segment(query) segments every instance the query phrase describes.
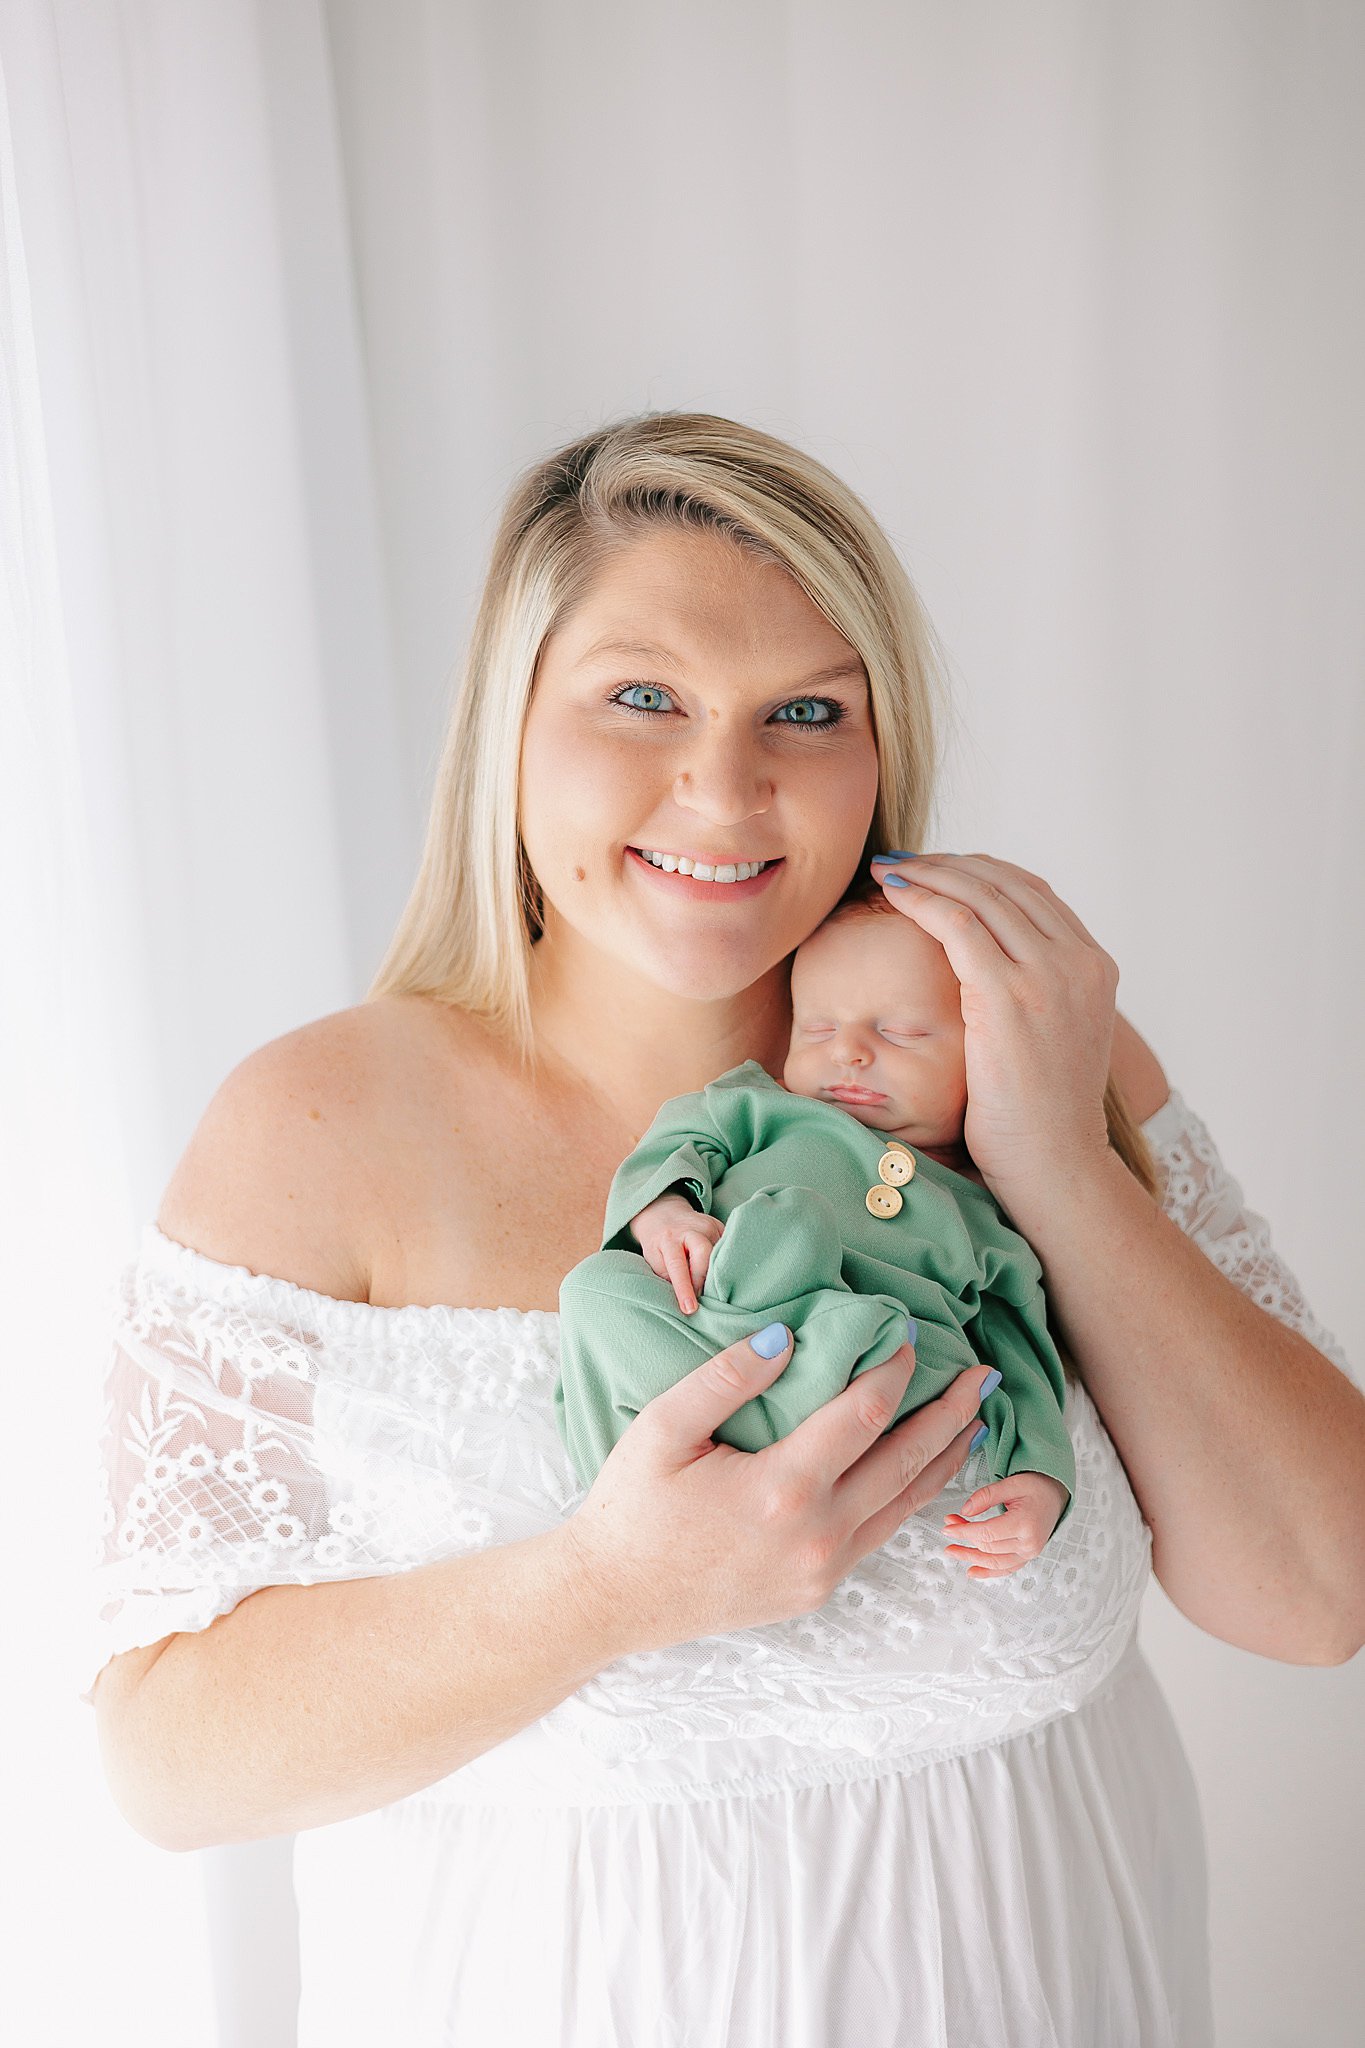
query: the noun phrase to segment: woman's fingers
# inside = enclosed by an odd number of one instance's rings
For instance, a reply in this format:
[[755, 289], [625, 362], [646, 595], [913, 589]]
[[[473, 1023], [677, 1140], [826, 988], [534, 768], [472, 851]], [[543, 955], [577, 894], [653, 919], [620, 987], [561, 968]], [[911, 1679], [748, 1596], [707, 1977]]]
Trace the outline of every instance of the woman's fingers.
[[[777, 1443], [750, 1455], [762, 1462], [779, 1498], [792, 1503], [829, 1493], [836, 1500], [845, 1538], [852, 1530], [858, 1556], [885, 1540], [915, 1508], [934, 1498], [965, 1462], [979, 1419], [980, 1387], [991, 1369], [983, 1364], [965, 1369], [945, 1392], [890, 1427], [914, 1369], [914, 1348], [907, 1343], [879, 1366], [861, 1374]], [[776, 1324], [716, 1354], [648, 1402], [632, 1427], [667, 1442], [669, 1456], [710, 1444], [715, 1431], [747, 1401], [773, 1383], [791, 1360], [792, 1333], [785, 1325]]]
[[1008, 1211], [1015, 1207], [1014, 1189], [1032, 1190], [1050, 1169], [1088, 1168], [1106, 1145], [1102, 1102], [1109, 1064], [1119, 966], [1039, 879], [985, 855], [945, 855], [875, 867], [889, 901], [941, 946], [960, 984], [967, 1100], [963, 1140], [988, 1186]]
[[[875, 1463], [884, 1449], [880, 1443], [867, 1452], [860, 1464], [869, 1466], [870, 1475], [876, 1475], [875, 1494], [884, 1495], [889, 1487], [894, 1489], [879, 1508], [860, 1522], [852, 1538], [858, 1557], [888, 1542], [912, 1512], [932, 1501], [967, 1461], [978, 1420], [975, 1410], [966, 1424], [952, 1437], [944, 1449], [922, 1466], [908, 1488], [896, 1488], [897, 1466], [879, 1466]], [[836, 1490], [846, 1497], [848, 1484], [861, 1469], [856, 1465]], [[906, 1420], [914, 1421], [928, 1412], [927, 1407]], [[938, 1400], [946, 1401], [953, 1392], [951, 1388]]]
[[[980, 862], [987, 870], [998, 871], [997, 879], [1003, 878], [1001, 886], [1007, 886], [1010, 877], [1016, 878], [1036, 892], [1074, 934], [1088, 945], [1099, 949], [1099, 943], [1070, 905], [1058, 896], [1046, 880], [1017, 864], [981, 855], [972, 855], [964, 858]], [[959, 856], [930, 856], [931, 859], [955, 859]]]
[[788, 1327], [776, 1322], [725, 1348], [652, 1398], [639, 1412], [628, 1433], [640, 1432], [647, 1442], [663, 1445], [665, 1460], [670, 1467], [704, 1449], [724, 1449], [734, 1455], [771, 1456], [771, 1449], [748, 1455], [712, 1445], [713, 1433], [753, 1396], [772, 1384], [786, 1367], [791, 1357], [792, 1333]]
[[[876, 880], [894, 872], [910, 883], [970, 902], [974, 907], [997, 898], [1010, 903], [1045, 937], [1055, 939], [1071, 935], [1096, 948], [1098, 943], [1071, 907], [1061, 900], [1044, 879], [1013, 863], [986, 855], [927, 854], [907, 863], [873, 861]], [[887, 892], [893, 898], [904, 893], [892, 883]], [[961, 889], [954, 885], [954, 877], [963, 877]], [[1019, 936], [1027, 937], [1020, 926]], [[989, 915], [982, 921], [991, 924]]]
[[784, 1458], [794, 1479], [834, 1489], [857, 1525], [914, 1489], [914, 1506], [938, 1492], [946, 1478], [929, 1469], [947, 1454], [950, 1470], [963, 1461], [956, 1454], [955, 1441], [966, 1429], [968, 1439], [978, 1420], [979, 1390], [989, 1367], [967, 1368], [945, 1392], [890, 1428], [913, 1371], [913, 1347], [908, 1344], [878, 1367], [858, 1375], [838, 1396], [825, 1403], [779, 1443], [761, 1455]]
[[922, 883], [915, 872], [905, 875], [891, 871], [881, 875], [887, 898], [942, 945], [960, 981], [973, 969], [979, 973], [992, 958], [1035, 968], [1060, 938], [1074, 945], [1076, 939], [1047, 912], [1045, 925], [992, 882], [956, 866], [925, 873]]

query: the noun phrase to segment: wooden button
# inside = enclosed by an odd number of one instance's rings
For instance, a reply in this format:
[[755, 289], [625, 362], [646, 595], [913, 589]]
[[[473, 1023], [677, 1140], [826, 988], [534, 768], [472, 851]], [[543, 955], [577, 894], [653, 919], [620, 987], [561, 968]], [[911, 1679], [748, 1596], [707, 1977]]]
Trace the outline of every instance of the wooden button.
[[894, 1217], [902, 1208], [904, 1200], [895, 1186], [879, 1184], [867, 1189], [865, 1197], [866, 1208], [875, 1216], [884, 1219]]
[[912, 1155], [905, 1149], [898, 1146], [888, 1148], [879, 1159], [878, 1171], [881, 1182], [894, 1186], [903, 1185], [911, 1179], [915, 1171], [915, 1162]]

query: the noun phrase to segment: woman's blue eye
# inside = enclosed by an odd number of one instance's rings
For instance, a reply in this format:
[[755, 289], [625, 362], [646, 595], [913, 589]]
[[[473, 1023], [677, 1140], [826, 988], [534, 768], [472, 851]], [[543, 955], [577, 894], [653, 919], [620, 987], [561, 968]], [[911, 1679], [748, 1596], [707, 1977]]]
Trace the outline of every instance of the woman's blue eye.
[[[830, 731], [842, 723], [846, 714], [843, 706], [837, 700], [817, 697], [793, 700], [781, 707], [775, 717], [783, 712], [824, 705], [829, 715], [824, 717], [805, 715], [783, 720], [783, 722], [820, 732]], [[634, 714], [649, 717], [659, 715], [662, 706], [630, 704], [624, 701], [629, 693], [640, 691], [656, 697], [665, 697], [669, 694], [656, 685], [630, 684], [613, 693], [609, 701]]]
[[651, 693], [657, 697], [664, 694], [657, 686], [638, 684], [624, 686], [623, 692], [617, 694], [611, 701], [623, 703], [623, 708], [638, 712], [650, 712], [658, 707], [652, 706], [627, 705], [623, 702], [625, 693], [629, 691], [643, 691], [647, 693]]

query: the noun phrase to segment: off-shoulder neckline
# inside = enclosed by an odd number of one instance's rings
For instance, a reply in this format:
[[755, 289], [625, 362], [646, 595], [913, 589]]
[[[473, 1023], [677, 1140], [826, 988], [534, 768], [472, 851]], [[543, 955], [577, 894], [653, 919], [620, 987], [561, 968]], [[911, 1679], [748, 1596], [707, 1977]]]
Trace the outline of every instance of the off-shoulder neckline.
[[291, 1318], [321, 1325], [343, 1321], [396, 1335], [419, 1319], [456, 1321], [474, 1319], [558, 1326], [558, 1310], [524, 1309], [503, 1304], [495, 1307], [446, 1304], [378, 1304], [331, 1296], [276, 1276], [259, 1273], [246, 1266], [225, 1263], [169, 1237], [155, 1222], [147, 1222], [142, 1231], [139, 1268], [228, 1305], [248, 1300], [271, 1311], [287, 1307]]
[[[230, 1305], [248, 1300], [270, 1312], [288, 1309], [291, 1319], [311, 1321], [315, 1327], [344, 1322], [397, 1336], [417, 1323], [477, 1320], [558, 1328], [559, 1310], [441, 1304], [383, 1305], [330, 1296], [276, 1276], [257, 1273], [247, 1266], [227, 1264], [171, 1238], [152, 1220], [143, 1226], [138, 1266], [196, 1293]], [[1148, 1139], [1161, 1144], [1182, 1126], [1186, 1105], [1173, 1087], [1164, 1103], [1139, 1127]]]

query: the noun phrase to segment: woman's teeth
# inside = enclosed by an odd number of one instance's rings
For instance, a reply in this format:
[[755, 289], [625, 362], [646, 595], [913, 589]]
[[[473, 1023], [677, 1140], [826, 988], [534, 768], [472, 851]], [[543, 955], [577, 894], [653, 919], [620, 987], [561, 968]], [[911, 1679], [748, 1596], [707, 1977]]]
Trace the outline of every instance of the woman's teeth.
[[635, 850], [646, 860], [667, 872], [678, 872], [695, 878], [724, 884], [750, 878], [772, 863], [759, 861], [748, 863], [710, 865], [703, 863], [694, 863], [691, 859], [640, 848]]

